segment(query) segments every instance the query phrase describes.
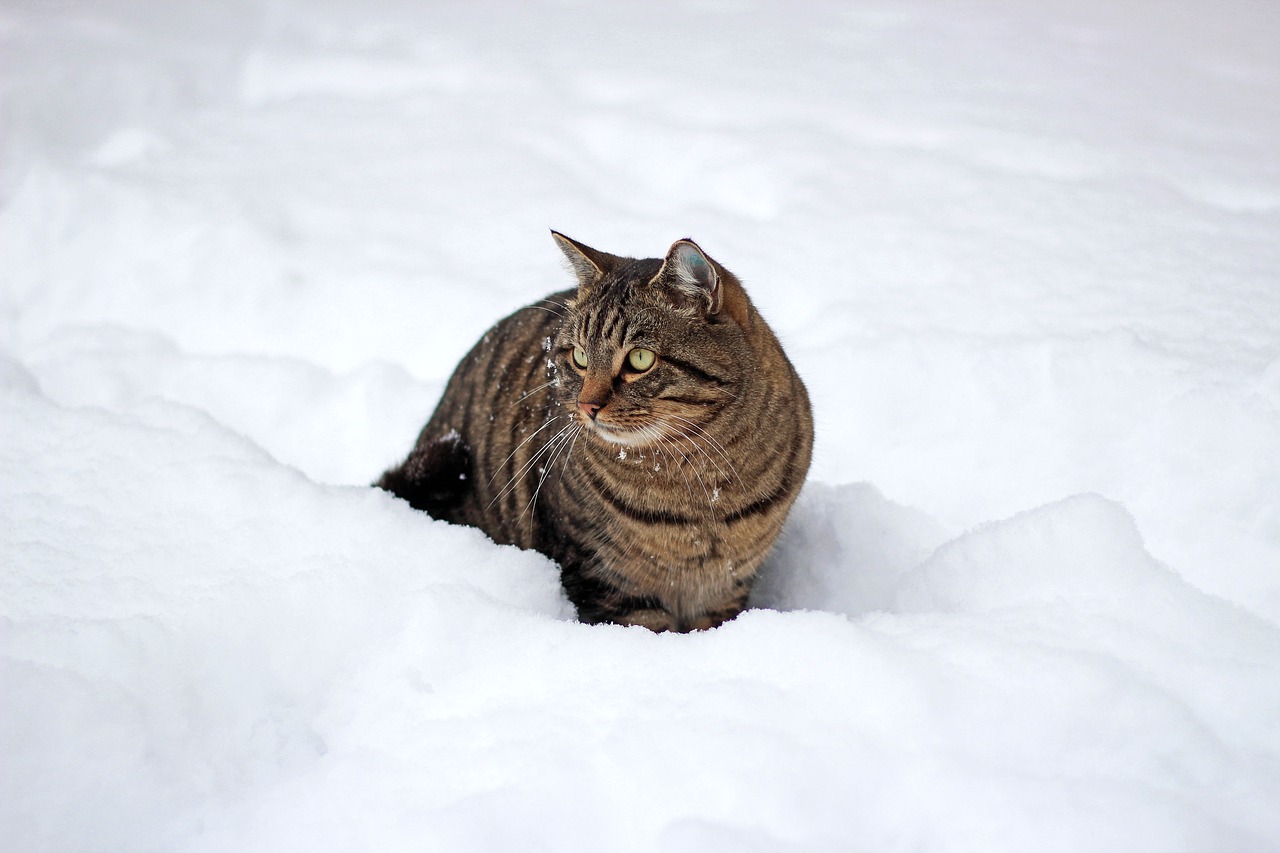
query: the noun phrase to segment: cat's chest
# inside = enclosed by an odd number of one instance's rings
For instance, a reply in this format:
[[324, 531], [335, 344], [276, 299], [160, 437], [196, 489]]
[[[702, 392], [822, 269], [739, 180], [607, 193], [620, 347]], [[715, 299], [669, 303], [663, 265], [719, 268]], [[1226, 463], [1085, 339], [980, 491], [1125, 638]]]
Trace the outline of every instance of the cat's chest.
[[593, 460], [594, 464], [587, 464], [583, 476], [591, 485], [594, 492], [603, 496], [614, 514], [643, 524], [658, 522], [710, 546], [724, 539], [727, 533], [723, 520], [741, 498], [742, 486], [728, 466], [711, 457], [652, 447], [644, 450], [618, 448], [605, 460]]
[[660, 503], [674, 510], [678, 510], [692, 521], [713, 519], [722, 512], [721, 502], [732, 494], [735, 478], [726, 463], [707, 455], [684, 451], [673, 447], [643, 450], [619, 448], [606, 463], [598, 466], [608, 477], [646, 503]]
[[645, 588], [676, 584], [701, 575], [730, 579], [744, 561], [744, 547], [733, 525], [725, 521], [742, 497], [734, 476], [706, 461], [659, 452], [619, 449], [606, 461], [594, 460], [577, 471], [574, 507], [569, 510], [589, 518], [597, 537], [593, 549], [611, 570], [627, 576]]

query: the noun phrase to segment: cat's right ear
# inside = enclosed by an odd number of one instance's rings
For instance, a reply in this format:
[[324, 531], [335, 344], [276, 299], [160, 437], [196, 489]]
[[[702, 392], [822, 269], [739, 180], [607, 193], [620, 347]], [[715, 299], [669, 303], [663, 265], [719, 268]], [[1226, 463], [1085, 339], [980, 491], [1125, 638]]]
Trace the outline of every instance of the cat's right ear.
[[607, 271], [613, 267], [614, 256], [601, 252], [574, 240], [552, 229], [551, 234], [569, 262], [579, 281], [580, 287], [589, 287]]

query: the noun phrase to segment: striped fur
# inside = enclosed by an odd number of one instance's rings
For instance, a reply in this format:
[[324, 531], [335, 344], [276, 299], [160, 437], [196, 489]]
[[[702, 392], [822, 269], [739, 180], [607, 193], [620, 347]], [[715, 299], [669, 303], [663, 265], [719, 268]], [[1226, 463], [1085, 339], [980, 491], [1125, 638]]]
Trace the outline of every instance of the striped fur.
[[[460, 363], [405, 463], [386, 472], [377, 484], [437, 518], [479, 527], [497, 542], [541, 551], [559, 563], [566, 592], [584, 622], [612, 622], [680, 631], [714, 627], [742, 611], [758, 568], [774, 542], [808, 471], [812, 444], [812, 418], [806, 390], [776, 340], [735, 277], [688, 240], [677, 241], [664, 259], [622, 259], [553, 233], [579, 279], [579, 286], [526, 307], [496, 324]], [[629, 359], [636, 348], [653, 352], [652, 366], [638, 371]]]

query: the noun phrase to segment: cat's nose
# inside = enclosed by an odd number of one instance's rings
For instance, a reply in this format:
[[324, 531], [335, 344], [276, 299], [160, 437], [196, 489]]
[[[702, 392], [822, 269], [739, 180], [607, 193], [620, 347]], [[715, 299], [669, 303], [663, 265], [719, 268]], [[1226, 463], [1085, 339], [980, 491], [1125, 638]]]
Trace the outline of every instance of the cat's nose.
[[584, 379], [583, 385], [579, 392], [577, 402], [579, 411], [589, 419], [594, 421], [601, 409], [607, 405], [611, 396], [610, 376], [605, 375], [587, 375]]

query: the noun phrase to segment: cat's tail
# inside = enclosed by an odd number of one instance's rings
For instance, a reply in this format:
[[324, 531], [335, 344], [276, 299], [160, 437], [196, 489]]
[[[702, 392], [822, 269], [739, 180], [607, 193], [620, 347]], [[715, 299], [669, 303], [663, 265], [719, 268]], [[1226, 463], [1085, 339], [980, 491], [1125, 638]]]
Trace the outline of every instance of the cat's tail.
[[426, 512], [436, 518], [448, 519], [450, 511], [460, 505], [470, 486], [471, 453], [468, 446], [455, 430], [446, 435], [419, 443], [401, 465], [385, 472], [374, 485], [404, 499], [414, 508]]

